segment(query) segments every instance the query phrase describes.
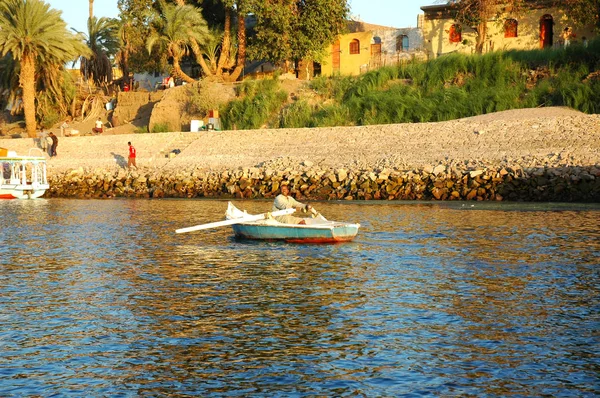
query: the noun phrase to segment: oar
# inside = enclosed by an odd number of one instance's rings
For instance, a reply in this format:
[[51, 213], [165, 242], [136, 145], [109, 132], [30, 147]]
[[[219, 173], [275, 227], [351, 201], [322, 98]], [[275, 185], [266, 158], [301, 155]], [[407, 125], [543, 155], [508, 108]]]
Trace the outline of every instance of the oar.
[[291, 214], [296, 210], [292, 208], [276, 211], [271, 213], [267, 213], [255, 215], [248, 215], [244, 217], [228, 220], [217, 222], [208, 223], [185, 228], [178, 229], [174, 232], [179, 233], [185, 233], [199, 230], [208, 229], [237, 224], [248, 222], [261, 220], [267, 218], [269, 214], [273, 217]]

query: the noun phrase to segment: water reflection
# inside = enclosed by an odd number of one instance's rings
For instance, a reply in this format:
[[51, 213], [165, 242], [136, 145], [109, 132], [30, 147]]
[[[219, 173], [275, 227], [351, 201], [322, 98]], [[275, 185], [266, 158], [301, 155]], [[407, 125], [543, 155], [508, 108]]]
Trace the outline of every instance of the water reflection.
[[[93, 388], [100, 395], [224, 395], [394, 396], [405, 394], [463, 395], [581, 395], [598, 393], [598, 352], [600, 233], [597, 222], [600, 208], [516, 206], [445, 204], [314, 204], [328, 218], [362, 223], [357, 241], [340, 245], [293, 245], [274, 242], [236, 241], [229, 228], [178, 235], [174, 229], [222, 219], [226, 201], [133, 200], [107, 201], [43, 200], [0, 203], [0, 215], [12, 223], [4, 223], [0, 253], [0, 395], [81, 395]], [[251, 213], [270, 208], [269, 202], [237, 202]]]

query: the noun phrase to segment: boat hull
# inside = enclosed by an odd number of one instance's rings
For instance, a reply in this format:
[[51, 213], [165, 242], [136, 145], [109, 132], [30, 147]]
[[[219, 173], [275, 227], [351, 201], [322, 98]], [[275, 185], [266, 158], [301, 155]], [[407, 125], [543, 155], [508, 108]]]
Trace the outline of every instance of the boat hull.
[[5, 185], [0, 188], [0, 199], [35, 199], [40, 197], [44, 195], [45, 191], [50, 187], [47, 186], [38, 188], [34, 188], [28, 187], [22, 188], [18, 186], [9, 186]]
[[234, 232], [237, 238], [241, 238], [259, 240], [280, 240], [293, 243], [330, 243], [347, 242], [353, 240], [358, 232], [359, 224], [334, 223], [336, 224], [326, 228], [298, 225], [269, 225], [247, 224], [237, 224], [232, 226]]
[[49, 187], [47, 180], [47, 173], [45, 156], [32, 156], [31, 151], [37, 151], [43, 154], [40, 149], [36, 148], [29, 149], [30, 155], [24, 156], [17, 155], [14, 151], [9, 151], [0, 147], [0, 199], [35, 199], [41, 197]]

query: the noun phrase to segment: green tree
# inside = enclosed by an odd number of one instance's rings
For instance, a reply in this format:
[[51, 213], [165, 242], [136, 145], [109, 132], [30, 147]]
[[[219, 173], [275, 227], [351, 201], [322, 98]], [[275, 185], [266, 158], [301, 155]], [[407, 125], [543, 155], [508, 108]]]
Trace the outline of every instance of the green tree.
[[600, 30], [600, 0], [555, 0], [555, 5], [558, 7], [562, 7], [567, 10], [570, 16], [578, 23], [582, 25], [590, 25], [594, 27], [598, 33]]
[[154, 46], [165, 50], [167, 55], [173, 62], [173, 74], [188, 82], [195, 81], [181, 70], [180, 61], [182, 57], [188, 54], [189, 47], [195, 42], [201, 45], [209, 39], [209, 33], [207, 24], [198, 8], [188, 5], [182, 6], [162, 3], [160, 8], [161, 12], [156, 14], [153, 24], [154, 31], [152, 31], [146, 41], [146, 46], [149, 53], [152, 53]]
[[68, 31], [59, 11], [50, 8], [48, 4], [41, 0], [0, 0], [0, 55], [5, 56], [9, 53], [19, 65], [19, 84], [22, 90], [23, 103], [27, 133], [34, 138], [36, 134], [36, 88], [36, 65], [52, 66], [62, 65], [82, 54], [89, 54], [89, 50], [79, 38]]
[[[254, 59], [264, 59], [276, 61], [286, 61], [306, 58], [318, 59], [325, 47], [342, 31], [348, 11], [347, 0], [170, 0], [171, 6], [175, 3], [179, 6], [202, 6], [202, 11], [213, 33], [213, 39], [220, 36], [220, 45], [216, 46], [214, 40], [199, 42], [192, 37], [185, 45], [193, 51], [196, 61], [201, 67], [205, 77], [215, 77], [220, 80], [235, 81], [240, 77], [246, 61], [247, 53]], [[141, 15], [141, 9], [137, 4], [146, 3], [146, 9], [152, 4], [160, 4], [161, 0], [118, 0], [122, 20], [126, 12], [132, 15]], [[144, 34], [142, 18], [137, 17], [136, 21], [131, 24], [138, 32], [137, 36], [146, 37], [151, 33]], [[248, 15], [253, 15], [257, 23], [249, 29], [245, 26]], [[152, 51], [160, 53], [162, 47], [166, 52], [167, 46], [155, 46]], [[132, 51], [132, 64], [136, 64], [137, 69], [141, 64], [133, 58], [137, 55]], [[160, 14], [166, 15], [161, 7], [157, 7]], [[247, 34], [253, 39], [248, 46]], [[146, 29], [162, 30], [151, 26]]]
[[316, 60], [320, 58], [325, 47], [333, 42], [337, 36], [342, 33], [349, 10], [346, 0], [281, 0], [276, 2], [263, 2], [256, 6], [255, 13], [257, 22], [254, 35], [251, 40], [249, 50], [251, 58], [257, 60], [263, 59], [276, 62], [306, 59]]
[[120, 42], [118, 38], [119, 24], [118, 20], [104, 17], [99, 19], [92, 17], [88, 20], [88, 34], [75, 31], [84, 37], [87, 45], [91, 52], [90, 56], [82, 56], [80, 59], [80, 66], [81, 72], [86, 79], [92, 79], [95, 83], [112, 82], [112, 65], [110, 58], [118, 51]]
[[121, 21], [121, 26], [118, 34], [120, 43], [119, 51], [116, 55], [116, 60], [124, 76], [128, 75], [130, 71], [136, 72], [157, 71], [165, 71], [167, 64], [166, 54], [162, 48], [154, 47], [151, 55], [146, 50], [146, 39], [152, 30], [150, 24], [158, 9], [154, 9], [154, 0], [118, 0], [119, 17]]
[[524, 0], [451, 0], [450, 2], [456, 13], [456, 17], [457, 22], [470, 27], [476, 31], [476, 44], [475, 48], [477, 53], [481, 54], [487, 38], [488, 23], [493, 17], [498, 15], [502, 12], [504, 8], [509, 7], [515, 12], [520, 9], [523, 4]]

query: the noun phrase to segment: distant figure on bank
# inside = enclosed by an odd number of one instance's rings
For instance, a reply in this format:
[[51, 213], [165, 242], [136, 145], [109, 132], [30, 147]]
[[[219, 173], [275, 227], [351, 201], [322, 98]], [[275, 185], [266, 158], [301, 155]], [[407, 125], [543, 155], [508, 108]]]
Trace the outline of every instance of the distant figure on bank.
[[60, 126], [61, 132], [61, 133], [63, 137], [67, 135], [67, 130], [69, 126], [66, 121]]
[[[295, 200], [293, 197], [289, 196], [290, 194], [289, 185], [282, 185], [280, 194], [276, 197], [273, 204], [272, 211], [273, 212], [280, 210], [288, 209], [293, 208], [299, 209], [310, 210], [311, 206], [307, 204], [303, 204]], [[306, 224], [305, 220], [301, 218], [295, 217], [291, 215], [285, 215], [276, 217], [274, 219], [282, 223], [295, 224]]]
[[564, 42], [564, 46], [565, 48], [570, 45], [571, 39], [575, 37], [577, 37], [576, 36], [571, 27], [565, 27], [563, 31], [562, 37]]
[[43, 130], [37, 134], [39, 140], [39, 144], [41, 148], [44, 152], [47, 152], [48, 143], [47, 139], [49, 136], [47, 132]]
[[58, 137], [52, 132], [51, 132], [47, 135], [51, 138], [52, 142], [50, 149], [50, 155], [51, 157], [55, 157], [57, 156], [57, 152], [56, 152], [58, 144]]
[[103, 133], [103, 124], [100, 118], [99, 117], [95, 123], [95, 127], [92, 129], [93, 133], [99, 134]]
[[128, 168], [135, 167], [137, 170], [136, 161], [136, 150], [132, 144], [131, 142], [128, 142], [129, 149], [128, 164]]

